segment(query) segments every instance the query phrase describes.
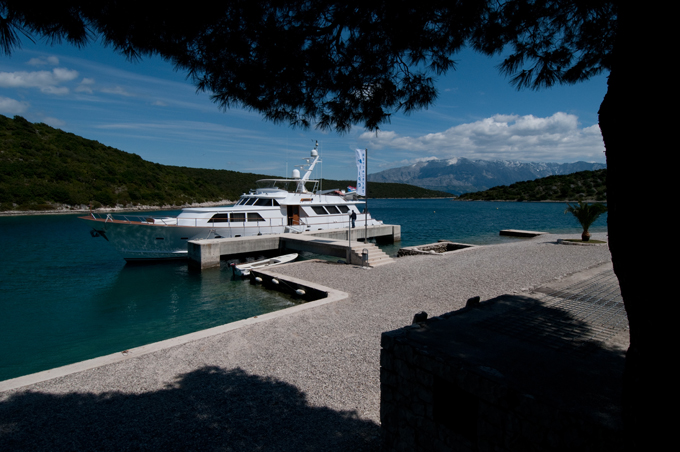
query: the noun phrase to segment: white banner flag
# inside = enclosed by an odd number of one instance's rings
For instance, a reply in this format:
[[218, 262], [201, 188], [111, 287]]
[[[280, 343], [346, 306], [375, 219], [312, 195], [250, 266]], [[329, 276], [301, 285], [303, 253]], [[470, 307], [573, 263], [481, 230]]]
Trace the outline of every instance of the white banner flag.
[[357, 172], [357, 194], [361, 196], [366, 196], [366, 153], [365, 149], [355, 149], [356, 156]]

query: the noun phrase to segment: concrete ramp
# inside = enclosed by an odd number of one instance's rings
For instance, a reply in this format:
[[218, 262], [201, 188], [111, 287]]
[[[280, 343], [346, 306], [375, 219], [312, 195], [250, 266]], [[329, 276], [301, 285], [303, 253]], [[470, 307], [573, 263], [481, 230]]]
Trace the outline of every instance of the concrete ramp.
[[394, 261], [377, 246], [371, 242], [367, 243], [355, 241], [350, 242], [346, 241], [326, 239], [308, 236], [285, 234], [281, 238], [281, 244], [285, 250], [305, 251], [317, 254], [333, 256], [344, 258], [346, 263], [357, 265], [362, 265], [364, 251], [368, 256], [367, 265], [372, 267]]

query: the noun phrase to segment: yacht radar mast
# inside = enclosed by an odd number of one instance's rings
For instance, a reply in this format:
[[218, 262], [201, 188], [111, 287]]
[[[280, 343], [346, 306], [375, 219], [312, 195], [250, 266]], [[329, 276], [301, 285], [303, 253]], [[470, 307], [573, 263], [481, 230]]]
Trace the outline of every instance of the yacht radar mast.
[[297, 191], [302, 193], [306, 193], [305, 182], [309, 180], [316, 164], [320, 161], [320, 157], [318, 153], [318, 140], [311, 152], [311, 157], [305, 158], [303, 159], [308, 163], [301, 165], [296, 165], [296, 167], [300, 167], [301, 169], [305, 169], [305, 167], [308, 167], [304, 175], [297, 183]]

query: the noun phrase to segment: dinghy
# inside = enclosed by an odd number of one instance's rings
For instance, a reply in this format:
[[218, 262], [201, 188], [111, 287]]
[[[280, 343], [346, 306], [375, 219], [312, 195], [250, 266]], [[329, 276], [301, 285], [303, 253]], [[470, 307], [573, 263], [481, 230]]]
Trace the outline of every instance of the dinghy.
[[289, 254], [276, 257], [259, 261], [241, 264], [234, 266], [234, 274], [241, 276], [245, 276], [249, 275], [251, 270], [264, 269], [278, 265], [294, 261], [298, 257], [298, 253]]

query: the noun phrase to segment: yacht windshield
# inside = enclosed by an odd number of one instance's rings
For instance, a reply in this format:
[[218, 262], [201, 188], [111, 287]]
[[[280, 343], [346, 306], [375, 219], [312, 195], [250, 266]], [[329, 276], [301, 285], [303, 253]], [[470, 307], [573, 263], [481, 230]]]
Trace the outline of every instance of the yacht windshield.
[[[264, 179], [256, 182], [257, 184], [257, 190], [264, 191], [282, 190], [292, 192], [315, 192], [319, 182], [315, 180], [308, 180], [306, 181], [290, 179]], [[312, 189], [310, 190], [307, 184], [311, 184]]]
[[[286, 180], [268, 179], [260, 180], [256, 183], [258, 189], [268, 189], [283, 190], [288, 191], [289, 185], [294, 183], [290, 181]], [[294, 185], [290, 187], [294, 189]]]

